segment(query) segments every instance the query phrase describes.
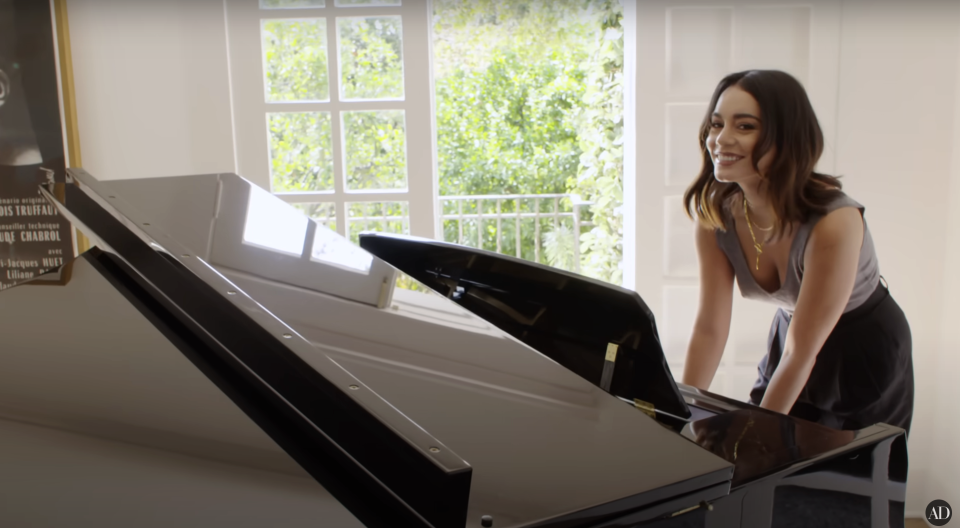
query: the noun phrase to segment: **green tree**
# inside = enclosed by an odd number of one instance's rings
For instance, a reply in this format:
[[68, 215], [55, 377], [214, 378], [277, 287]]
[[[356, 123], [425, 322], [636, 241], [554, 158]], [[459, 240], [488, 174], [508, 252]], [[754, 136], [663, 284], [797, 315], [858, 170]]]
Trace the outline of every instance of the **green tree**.
[[329, 99], [329, 85], [327, 68], [326, 27], [322, 18], [313, 20], [266, 20], [262, 22], [262, 41], [266, 74], [266, 101], [271, 102], [314, 101], [325, 101]]
[[330, 112], [297, 112], [293, 113], [268, 113], [268, 130], [271, 158], [271, 180], [272, 190], [276, 192], [319, 191], [334, 189]]
[[597, 4], [599, 31], [590, 56], [584, 66], [587, 72], [586, 91], [577, 127], [582, 152], [577, 178], [570, 186], [570, 191], [578, 194], [586, 201], [591, 203], [589, 217], [594, 225], [589, 231], [580, 235], [581, 273], [616, 284], [622, 284], [623, 226], [623, 44], [622, 9], [617, 0], [599, 0]]
[[341, 96], [345, 99], [379, 99], [403, 97], [403, 73], [402, 64], [401, 21], [400, 17], [380, 17], [358, 18], [338, 18], [338, 39], [340, 51], [341, 87]]
[[[434, 61], [436, 76], [438, 144], [441, 195], [575, 193], [591, 204], [581, 220], [593, 226], [583, 233], [573, 233], [573, 222], [540, 221], [539, 235], [543, 248], [539, 259], [557, 267], [573, 269], [573, 244], [579, 244], [582, 273], [611, 282], [621, 283], [622, 237], [622, 10], [616, 0], [439, 0], [435, 2]], [[444, 235], [447, 240], [459, 240], [488, 249], [497, 249], [496, 224], [467, 220], [463, 226], [456, 221], [444, 222]], [[542, 200], [540, 204], [499, 203], [502, 213], [539, 211], [543, 213], [572, 210], [573, 204]], [[535, 260], [537, 220], [523, 219], [521, 257]], [[513, 253], [517, 244], [510, 229], [498, 245], [504, 253]], [[445, 214], [476, 213], [475, 208], [449, 203]], [[485, 213], [494, 212], [495, 203], [479, 204]]]

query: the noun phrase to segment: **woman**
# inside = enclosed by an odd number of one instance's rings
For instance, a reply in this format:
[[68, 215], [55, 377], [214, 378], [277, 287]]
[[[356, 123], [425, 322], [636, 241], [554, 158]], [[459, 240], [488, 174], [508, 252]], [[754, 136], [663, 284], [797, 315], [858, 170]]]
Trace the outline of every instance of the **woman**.
[[729, 333], [735, 277], [743, 297], [774, 303], [780, 307], [770, 329], [767, 354], [758, 367], [759, 377], [749, 397], [752, 404], [840, 429], [857, 429], [881, 422], [909, 430], [913, 407], [913, 379], [910, 329], [904, 315], [881, 280], [874, 244], [862, 215], [865, 208], [843, 193], [838, 178], [813, 171], [823, 149], [823, 135], [804, 88], [791, 76], [781, 71], [753, 70], [727, 75], [716, 88], [699, 134], [704, 168], [683, 196], [688, 213], [698, 221], [695, 238], [700, 265], [700, 302], [682, 382], [706, 390], [713, 379]]

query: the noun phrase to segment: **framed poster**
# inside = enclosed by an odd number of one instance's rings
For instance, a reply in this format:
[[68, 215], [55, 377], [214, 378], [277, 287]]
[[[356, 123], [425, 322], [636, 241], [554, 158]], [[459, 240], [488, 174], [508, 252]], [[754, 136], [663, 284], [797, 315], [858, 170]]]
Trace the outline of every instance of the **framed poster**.
[[[59, 0], [55, 3], [35, 0], [0, 0], [0, 290], [25, 280], [35, 279], [32, 284], [63, 284], [68, 278], [55, 273], [43, 274], [58, 268], [75, 254], [73, 227], [39, 193], [38, 186], [49, 181], [61, 186], [66, 183], [67, 152], [64, 137], [65, 128], [61, 107], [58, 59], [68, 48], [65, 42], [58, 42], [57, 35], [66, 35], [65, 16], [55, 23], [54, 9], [65, 15], [65, 3]], [[72, 93], [63, 92], [65, 106], [72, 110]], [[58, 53], [58, 43], [63, 45]]]

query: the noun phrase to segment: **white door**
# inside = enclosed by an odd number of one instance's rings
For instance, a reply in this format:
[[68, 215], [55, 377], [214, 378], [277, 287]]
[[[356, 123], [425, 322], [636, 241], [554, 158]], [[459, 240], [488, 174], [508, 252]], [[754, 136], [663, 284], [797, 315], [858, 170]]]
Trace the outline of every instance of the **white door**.
[[[637, 2], [636, 133], [636, 223], [635, 287], [656, 315], [667, 358], [675, 377], [679, 380], [698, 302], [698, 273], [691, 221], [684, 215], [681, 197], [686, 187], [699, 172], [701, 158], [697, 139], [699, 127], [714, 87], [725, 74], [746, 69], [779, 69], [794, 75], [806, 88], [825, 134], [826, 149], [817, 169], [830, 173], [834, 168], [841, 8], [839, 0], [818, 0], [801, 4], [778, 0], [766, 0], [761, 6], [741, 1], [641, 1]], [[774, 307], [742, 299], [736, 291], [730, 337], [711, 391], [745, 401], [756, 376], [756, 364], [763, 355]]]

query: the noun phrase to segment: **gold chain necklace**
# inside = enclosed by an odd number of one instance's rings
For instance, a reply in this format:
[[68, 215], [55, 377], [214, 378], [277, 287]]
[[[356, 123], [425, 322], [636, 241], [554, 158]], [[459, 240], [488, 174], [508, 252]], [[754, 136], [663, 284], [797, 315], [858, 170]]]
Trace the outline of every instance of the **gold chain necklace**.
[[743, 203], [745, 219], [746, 219], [748, 227], [754, 246], [756, 250], [756, 263], [755, 268], [758, 272], [759, 268], [759, 261], [763, 246], [763, 242], [758, 243], [755, 236], [753, 229], [753, 225], [749, 217], [748, 210], [748, 204], [744, 195]]

